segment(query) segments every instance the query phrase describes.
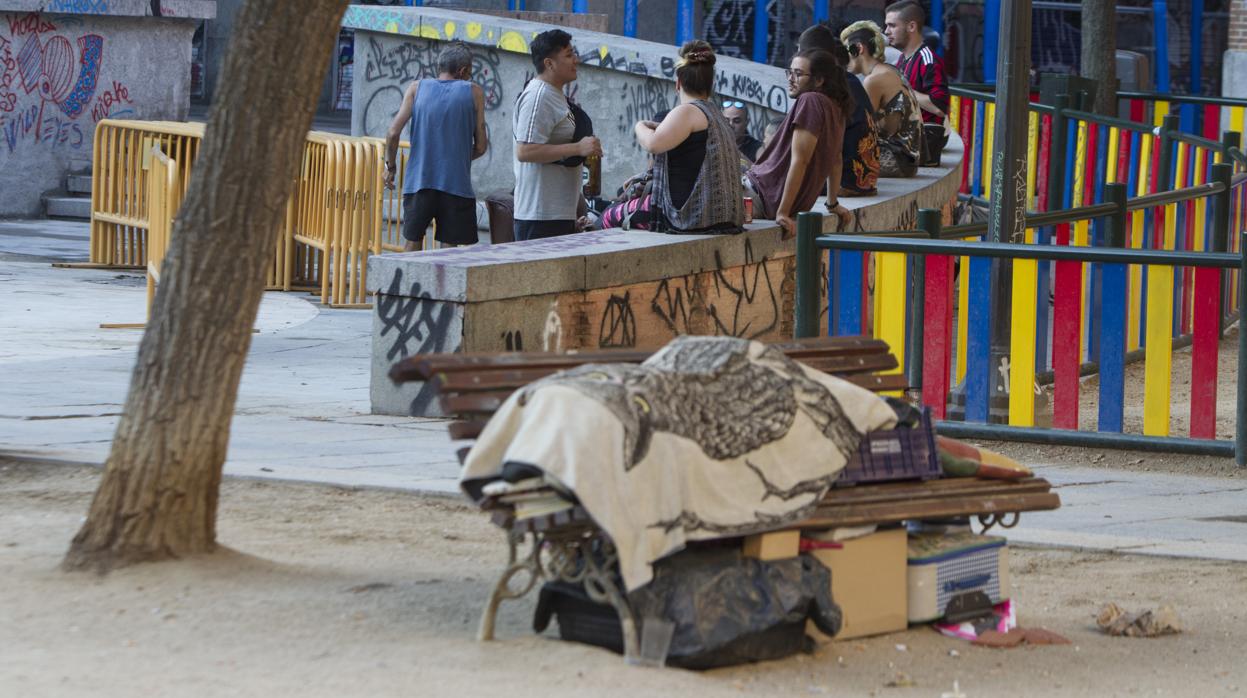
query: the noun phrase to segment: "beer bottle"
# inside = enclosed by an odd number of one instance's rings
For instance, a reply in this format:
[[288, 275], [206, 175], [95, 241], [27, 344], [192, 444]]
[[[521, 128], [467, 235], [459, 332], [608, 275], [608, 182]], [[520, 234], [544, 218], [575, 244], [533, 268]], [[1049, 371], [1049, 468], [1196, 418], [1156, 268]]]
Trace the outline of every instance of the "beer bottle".
[[583, 192], [586, 198], [595, 198], [600, 196], [601, 192], [601, 156], [597, 155], [590, 155], [585, 158], [585, 164], [587, 171], [587, 181], [583, 187]]

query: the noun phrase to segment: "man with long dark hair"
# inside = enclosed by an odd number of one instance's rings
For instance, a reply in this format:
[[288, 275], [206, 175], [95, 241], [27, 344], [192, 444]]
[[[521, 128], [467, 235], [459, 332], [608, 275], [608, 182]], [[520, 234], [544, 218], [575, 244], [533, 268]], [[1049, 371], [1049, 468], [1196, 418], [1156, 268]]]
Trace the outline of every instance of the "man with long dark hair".
[[745, 174], [746, 195], [753, 196], [755, 217], [775, 219], [783, 229], [785, 239], [795, 234], [795, 215], [813, 207], [826, 181], [828, 209], [837, 215], [843, 228], [851, 219], [851, 215], [838, 201], [842, 167], [841, 155], [846, 121], [854, 106], [843, 71], [829, 52], [818, 50], [805, 50], [794, 56], [787, 71], [790, 95], [794, 101], [771, 143], [759, 155], [759, 161]]

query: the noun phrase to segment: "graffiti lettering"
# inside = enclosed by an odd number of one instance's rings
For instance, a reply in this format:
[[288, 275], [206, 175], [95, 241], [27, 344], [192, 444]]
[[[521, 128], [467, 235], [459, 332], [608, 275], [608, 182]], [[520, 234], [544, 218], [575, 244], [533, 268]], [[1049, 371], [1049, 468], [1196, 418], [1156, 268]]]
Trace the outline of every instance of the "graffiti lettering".
[[46, 11], [56, 13], [97, 14], [107, 14], [109, 10], [109, 3], [105, 0], [54, 0], [48, 4]]
[[92, 109], [92, 120], [97, 122], [112, 115], [113, 106], [132, 103], [128, 90], [124, 85], [114, 80], [112, 84], [112, 88], [101, 93]]
[[[380, 336], [391, 340], [386, 355], [389, 362], [415, 354], [440, 352], [457, 350], [459, 342], [452, 343], [449, 335], [450, 325], [453, 315], [453, 307], [449, 304], [434, 301], [418, 282], [411, 285], [404, 296], [402, 269], [396, 271], [386, 292], [376, 296], [377, 318], [381, 325]], [[434, 392], [426, 383], [421, 385], [411, 405], [411, 414], [425, 414], [434, 397]]]
[[15, 37], [56, 31], [56, 26], [42, 17], [39, 13], [31, 13], [23, 16], [9, 15], [7, 19], [10, 36]]
[[636, 347], [636, 321], [630, 304], [630, 292], [625, 292], [623, 296], [613, 295], [609, 298], [599, 325], [599, 348], [626, 347]]

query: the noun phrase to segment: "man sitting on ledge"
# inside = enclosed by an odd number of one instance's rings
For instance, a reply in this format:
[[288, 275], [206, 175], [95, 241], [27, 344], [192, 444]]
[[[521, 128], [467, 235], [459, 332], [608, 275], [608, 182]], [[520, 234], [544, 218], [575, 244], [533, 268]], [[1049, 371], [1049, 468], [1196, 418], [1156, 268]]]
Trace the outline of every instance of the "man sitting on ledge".
[[746, 172], [743, 182], [747, 194], [754, 199], [754, 217], [776, 220], [783, 229], [785, 239], [795, 234], [795, 217], [797, 213], [810, 210], [827, 182], [827, 208], [838, 216], [842, 227], [851, 220], [851, 213], [838, 203], [842, 171], [842, 149], [847, 115], [852, 112], [854, 104], [846, 82], [845, 72], [830, 53], [820, 50], [806, 50], [798, 53], [792, 60], [788, 71], [789, 93], [795, 100], [772, 142], [760, 153], [758, 162]]

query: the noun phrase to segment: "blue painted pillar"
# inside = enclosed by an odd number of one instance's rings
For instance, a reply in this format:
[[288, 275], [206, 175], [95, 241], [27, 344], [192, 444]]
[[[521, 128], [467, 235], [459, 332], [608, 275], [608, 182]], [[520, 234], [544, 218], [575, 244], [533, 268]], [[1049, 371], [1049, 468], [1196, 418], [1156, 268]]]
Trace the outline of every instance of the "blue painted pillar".
[[830, 17], [830, 0], [814, 0], [813, 5], [813, 19], [815, 23], [826, 22]]
[[677, 8], [676, 27], [676, 44], [681, 46], [695, 37], [694, 26], [694, 4], [693, 0], [678, 0]]
[[635, 37], [637, 28], [637, 0], [624, 0], [623, 29], [624, 35], [628, 37]]
[[1000, 0], [985, 0], [984, 9], [984, 50], [983, 67], [984, 83], [995, 83], [997, 78], [997, 67], [999, 44]]
[[752, 57], [755, 62], [762, 63], [767, 63], [769, 30], [769, 19], [766, 8], [767, 0], [754, 0], [753, 46]]
[[573, 0], [573, 4], [572, 9], [573, 13], [586, 13], [588, 9], [588, 0]]
[[1194, 95], [1200, 94], [1202, 87], [1202, 30], [1205, 0], [1192, 0], [1190, 38], [1191, 53], [1190, 64], [1190, 85], [1187, 93]]
[[1166, 94], [1170, 92], [1169, 59], [1169, 43], [1167, 35], [1167, 0], [1153, 0], [1154, 58], [1154, 71], [1155, 91]]

